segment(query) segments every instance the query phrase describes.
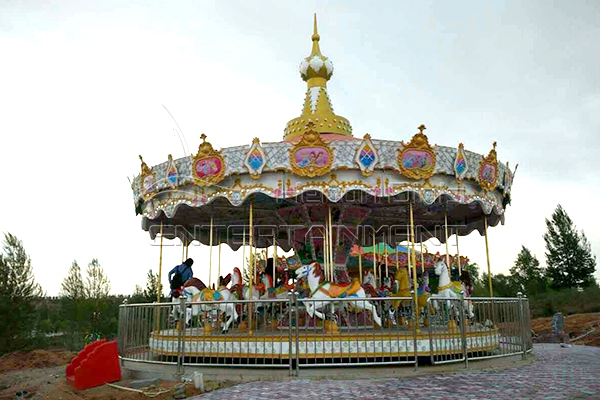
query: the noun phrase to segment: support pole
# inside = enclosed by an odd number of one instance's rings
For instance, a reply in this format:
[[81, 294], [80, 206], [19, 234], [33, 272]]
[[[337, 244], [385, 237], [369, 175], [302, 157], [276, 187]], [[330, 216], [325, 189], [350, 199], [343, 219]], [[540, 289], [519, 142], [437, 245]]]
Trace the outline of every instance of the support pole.
[[486, 248], [487, 263], [488, 269], [488, 281], [489, 285], [490, 297], [493, 297], [493, 289], [492, 282], [491, 269], [489, 251], [488, 239], [487, 230], [488, 225], [487, 222], [487, 216], [485, 216], [484, 221], [485, 242]]
[[323, 253], [323, 264], [325, 276], [325, 281], [329, 281], [328, 255], [328, 223], [327, 216], [325, 216], [324, 225], [322, 253]]
[[[250, 201], [249, 216], [249, 235], [250, 253], [249, 262], [250, 260], [249, 273], [249, 296], [251, 301], [253, 296], [254, 268], [254, 255], [252, 250], [254, 242], [253, 241], [253, 205]], [[249, 320], [248, 329], [248, 334], [252, 336], [253, 320], [253, 310], [252, 303], [248, 303], [248, 322]]]
[[276, 286], [277, 280], [277, 269], [278, 263], [277, 250], [276, 233], [274, 233], [273, 240], [273, 285]]
[[330, 268], [329, 277], [330, 277], [332, 282], [335, 282], [334, 264], [333, 255], [333, 219], [331, 216], [331, 206], [329, 206], [329, 270]]
[[161, 238], [160, 242], [159, 263], [159, 277], [158, 275], [159, 289], [157, 295], [157, 303], [161, 303], [161, 294], [162, 290], [160, 290], [162, 287], [161, 278], [162, 280], [162, 266], [163, 244], [163, 224], [161, 221], [160, 230], [160, 234]]
[[[162, 264], [163, 242], [163, 224], [161, 221], [160, 230], [160, 234], [161, 238], [160, 240], [159, 263], [158, 282], [157, 299], [157, 303], [161, 303], [162, 285], [161, 281], [162, 277]], [[155, 307], [155, 330], [158, 331], [160, 327], [159, 321], [160, 313], [160, 307]]]
[[456, 234], [456, 241], [457, 253], [458, 263], [459, 277], [462, 273], [462, 265], [460, 257], [459, 246], [458, 228], [457, 227]]
[[[414, 226], [413, 209], [413, 205], [411, 201], [410, 206], [410, 224], [411, 228], [412, 248], [412, 257], [413, 279], [414, 300], [415, 314], [415, 319], [414, 323], [419, 324], [420, 311], [418, 307], [418, 300], [417, 295], [418, 297], [417, 277], [416, 262], [416, 258], [414, 246], [415, 238]], [[420, 333], [420, 329], [417, 324], [416, 330], [417, 333]]]
[[[221, 276], [221, 270], [220, 272], [221, 262], [221, 244], [219, 241], [218, 250], [218, 272], [217, 279], [219, 280]], [[221, 282], [217, 281], [217, 290], [220, 283]]]
[[[388, 249], [386, 239], [385, 241], [386, 236], [384, 235], [385, 254], [385, 267], [386, 277], [389, 276], [389, 272], [388, 257]], [[382, 279], [382, 283], [383, 285], [383, 281]]]
[[406, 249], [407, 247], [407, 268], [409, 276], [412, 280], [412, 264], [411, 260], [410, 235], [410, 219], [407, 224], [407, 241], [406, 239], [407, 244]]
[[185, 249], [185, 258], [188, 259], [189, 243], [187, 243]]
[[420, 255], [421, 261], [421, 269], [422, 275], [424, 272], [424, 260], [423, 243], [423, 236], [421, 231], [420, 238], [420, 247], [421, 257]]
[[362, 264], [362, 248], [360, 245], [359, 247], [358, 263], [359, 267], [359, 280], [361, 284], [363, 283], [363, 279]]
[[446, 257], [446, 263], [450, 277], [451, 279], [451, 268], [449, 258], [449, 254], [448, 235], [448, 222], [447, 213], [445, 209], [445, 237]]
[[210, 248], [209, 251], [209, 272], [208, 287], [212, 289], [212, 257], [213, 237], [213, 217], [211, 216], [210, 224], [209, 243]]
[[182, 264], [185, 260], [185, 247], [186, 247], [184, 242], [182, 238], [181, 242], [182, 246]]
[[373, 265], [374, 277], [375, 285], [377, 285], [377, 266], [376, 247], [376, 241], [375, 232], [373, 229]]
[[328, 247], [328, 239], [329, 241], [328, 234], [329, 236], [328, 223], [327, 214], [325, 215], [324, 224], [323, 249], [323, 258], [324, 266], [325, 278], [328, 282], [330, 280], [329, 275], [328, 256], [329, 258]]

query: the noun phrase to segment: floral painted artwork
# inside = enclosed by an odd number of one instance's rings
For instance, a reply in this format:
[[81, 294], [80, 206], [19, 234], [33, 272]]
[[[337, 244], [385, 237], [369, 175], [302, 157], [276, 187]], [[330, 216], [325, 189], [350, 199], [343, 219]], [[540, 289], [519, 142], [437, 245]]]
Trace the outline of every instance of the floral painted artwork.
[[156, 182], [154, 176], [150, 174], [150, 175], [145, 176], [143, 180], [143, 186], [142, 184], [143, 193], [147, 193], [152, 192], [154, 191]]
[[200, 178], [216, 176], [220, 174], [222, 169], [221, 159], [217, 157], [208, 157], [196, 161], [194, 168], [196, 175]]
[[490, 182], [488, 183], [492, 184], [495, 182], [496, 178], [496, 167], [493, 165], [485, 163], [482, 167], [480, 171], [480, 179], [483, 181]]
[[427, 170], [433, 167], [433, 161], [431, 156], [428, 152], [424, 151], [416, 150], [409, 150], [404, 153], [402, 159], [403, 166], [407, 169], [420, 169]]
[[323, 167], [327, 165], [329, 161], [329, 156], [328, 151], [324, 149], [319, 147], [309, 147], [305, 148], [302, 148], [296, 151], [294, 155], [294, 158], [297, 164], [301, 168], [305, 168], [310, 166]]

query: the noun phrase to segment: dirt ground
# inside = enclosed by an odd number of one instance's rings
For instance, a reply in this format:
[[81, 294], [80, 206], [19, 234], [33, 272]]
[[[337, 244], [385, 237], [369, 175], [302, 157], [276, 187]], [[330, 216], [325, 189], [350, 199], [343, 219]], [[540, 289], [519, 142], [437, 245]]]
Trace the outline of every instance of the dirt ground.
[[[74, 400], [78, 399], [95, 400], [137, 400], [149, 398], [139, 393], [126, 391], [105, 385], [87, 390], [79, 391], [70, 386], [65, 379], [65, 372], [66, 366], [75, 355], [75, 353], [62, 350], [37, 350], [32, 352], [16, 352], [0, 357], [0, 400], [14, 400], [17, 392], [26, 390], [32, 399]], [[205, 381], [205, 389], [215, 390], [221, 387], [229, 386], [233, 383], [225, 381], [221, 382]], [[156, 389], [171, 389], [175, 386], [176, 382], [161, 381]], [[191, 385], [186, 385], [185, 392], [188, 397], [202, 393]], [[157, 399], [172, 399], [172, 393], [166, 393], [152, 398]], [[122, 386], [129, 386], [130, 381], [125, 380], [115, 383]]]
[[[587, 314], [574, 314], [565, 317], [565, 333], [567, 333], [574, 344], [593, 346], [600, 347], [600, 313], [589, 313]], [[552, 329], [551, 324], [552, 318], [539, 318], [531, 321], [532, 329], [537, 337], [534, 337], [534, 342], [540, 343], [556, 341]], [[578, 340], [574, 341], [572, 340], [587, 333], [592, 332]]]
[[[13, 400], [17, 392], [25, 390], [31, 394], [33, 399], [74, 400], [78, 399], [95, 400], [136, 400], [148, 398], [137, 392], [130, 392], [115, 388], [106, 385], [82, 391], [76, 390], [69, 385], [65, 378], [65, 367], [75, 355], [75, 353], [62, 350], [37, 350], [32, 352], [16, 352], [0, 357], [0, 400]], [[600, 312], [590, 314], [576, 314], [565, 317], [565, 330], [571, 339], [578, 337], [595, 329], [596, 330], [573, 343], [600, 347]], [[546, 342], [557, 341], [553, 335], [551, 325], [552, 318], [540, 318], [531, 321], [535, 342]], [[205, 389], [212, 390], [233, 385], [233, 382], [223, 381], [205, 381]], [[175, 386], [175, 382], [161, 381], [156, 389], [171, 389]], [[185, 391], [188, 397], [201, 393], [191, 385], [187, 385]], [[172, 399], [172, 393], [166, 393], [153, 398], [156, 399]], [[130, 381], [125, 380], [117, 383], [122, 386], [129, 386]]]

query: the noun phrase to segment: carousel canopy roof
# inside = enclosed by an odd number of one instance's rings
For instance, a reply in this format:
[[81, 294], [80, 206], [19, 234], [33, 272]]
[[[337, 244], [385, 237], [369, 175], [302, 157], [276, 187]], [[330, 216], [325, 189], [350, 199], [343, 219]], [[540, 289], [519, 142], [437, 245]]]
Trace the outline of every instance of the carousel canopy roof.
[[254, 245], [261, 247], [272, 245], [274, 233], [279, 245], [286, 251], [295, 247], [299, 240], [324, 222], [329, 208], [333, 211], [332, 222], [346, 230], [352, 244], [372, 245], [373, 228], [378, 242], [384, 238], [392, 246], [407, 239], [406, 228], [410, 221], [409, 204], [413, 207], [414, 222], [417, 227], [416, 242], [435, 237], [445, 242], [444, 224], [447, 218], [450, 234], [466, 235], [476, 229], [483, 235], [485, 223], [494, 226], [504, 222], [505, 207], [509, 204], [514, 172], [497, 158], [496, 145], [485, 155], [467, 150], [461, 142], [455, 147], [430, 144], [423, 124], [409, 141], [373, 139], [368, 133], [360, 139], [352, 137], [350, 124], [346, 119], [334, 114], [325, 85], [334, 71], [330, 60], [321, 53], [315, 19], [312, 53], [300, 65], [301, 76], [308, 84], [302, 115], [288, 122], [282, 142], [263, 142], [258, 138], [247, 144], [215, 150], [203, 133], [197, 153], [175, 160], [169, 155], [167, 161], [150, 167], [141, 159], [141, 173], [133, 179], [132, 187], [136, 212], [143, 215], [142, 226], [153, 239], [162, 228], [165, 238], [179, 238], [186, 242], [197, 240], [204, 244], [210, 244], [209, 226], [212, 218], [219, 231], [213, 237], [213, 245], [223, 241], [236, 249], [248, 240], [249, 203], [253, 205]]
[[[396, 253], [396, 251], [399, 253], [408, 253], [409, 249], [405, 246], [401, 245], [397, 245], [395, 250], [393, 246], [388, 245], [385, 243], [378, 243], [375, 247], [375, 254], [387, 254], [391, 255]], [[357, 245], [353, 245], [350, 255], [354, 256], [358, 256], [358, 254], [373, 254], [373, 246], [363, 247]], [[415, 248], [415, 254], [420, 254], [420, 252]]]

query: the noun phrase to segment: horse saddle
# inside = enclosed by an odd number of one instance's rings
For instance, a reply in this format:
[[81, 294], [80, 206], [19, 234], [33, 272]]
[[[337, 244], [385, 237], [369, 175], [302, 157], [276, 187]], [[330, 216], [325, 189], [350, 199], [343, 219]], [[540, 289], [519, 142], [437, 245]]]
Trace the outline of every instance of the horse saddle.
[[[287, 293], [290, 289], [286, 286], [279, 286], [275, 288], [269, 288], [268, 291], [268, 297], [272, 299], [284, 292]], [[292, 288], [293, 290], [293, 285]]]
[[202, 301], [218, 301], [223, 300], [223, 298], [221, 294], [217, 291], [212, 289], [206, 288], [199, 293], [201, 302]]
[[201, 291], [206, 288], [206, 285], [199, 279], [194, 277], [190, 277], [183, 285], [184, 288], [189, 287], [194, 287], [200, 291]]
[[330, 284], [330, 288], [329, 288], [328, 292], [329, 297], [336, 298], [344, 298], [352, 295], [358, 292], [361, 288], [360, 282], [355, 278], [351, 283], [341, 284]]
[[458, 294], [461, 292], [462, 288], [462, 282], [458, 281], [451, 281], [450, 283], [442, 287], [438, 287], [438, 293], [443, 290], [450, 289], [455, 293]]

